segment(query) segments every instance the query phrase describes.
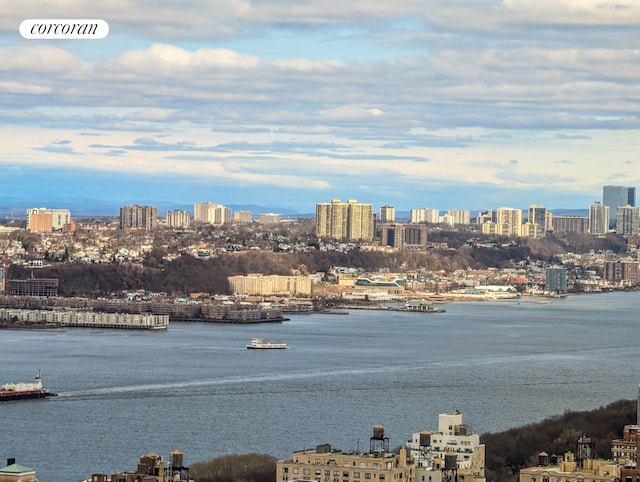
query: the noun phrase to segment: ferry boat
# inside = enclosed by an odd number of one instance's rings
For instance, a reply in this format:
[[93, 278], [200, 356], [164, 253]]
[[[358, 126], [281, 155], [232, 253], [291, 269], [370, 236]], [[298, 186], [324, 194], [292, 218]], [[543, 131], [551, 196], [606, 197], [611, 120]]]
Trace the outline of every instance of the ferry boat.
[[40, 372], [35, 378], [35, 381], [30, 383], [28, 382], [10, 383], [0, 386], [0, 402], [27, 399], [37, 399], [55, 396], [58, 395], [42, 387], [42, 378]]
[[272, 342], [268, 340], [261, 338], [253, 338], [250, 343], [245, 347], [248, 349], [287, 349], [287, 344], [283, 342]]

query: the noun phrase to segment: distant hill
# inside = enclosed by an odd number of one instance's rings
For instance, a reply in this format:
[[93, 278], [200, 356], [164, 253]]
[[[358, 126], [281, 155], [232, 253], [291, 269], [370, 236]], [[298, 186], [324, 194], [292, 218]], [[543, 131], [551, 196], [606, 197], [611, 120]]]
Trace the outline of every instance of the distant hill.
[[[27, 209], [38, 207], [69, 209], [73, 218], [119, 216], [119, 210], [121, 206], [134, 204], [154, 206], [158, 208], [158, 215], [164, 217], [169, 210], [182, 210], [193, 212], [193, 203], [187, 204], [169, 201], [130, 199], [119, 202], [90, 198], [42, 196], [35, 195], [22, 197], [0, 197], [0, 218], [25, 219]], [[224, 204], [234, 212], [243, 210], [248, 211], [255, 215], [271, 213], [281, 214], [283, 218], [315, 218], [315, 212], [308, 213], [300, 212], [294, 209], [254, 204]], [[571, 209], [560, 208], [556, 209], [548, 209], [556, 216], [588, 216], [588, 209]], [[404, 210], [397, 210], [396, 215], [397, 222], [408, 222], [410, 218], [410, 211]], [[471, 210], [471, 216], [473, 219], [479, 210]], [[522, 210], [526, 219], [526, 209]]]
[[[53, 209], [69, 209], [73, 218], [94, 217], [114, 217], [119, 216], [119, 210], [121, 206], [134, 204], [155, 206], [158, 210], [158, 216], [165, 216], [168, 210], [182, 210], [193, 212], [193, 204], [187, 204], [168, 201], [146, 200], [125, 200], [118, 202], [89, 198], [46, 197], [42, 196], [27, 196], [23, 197], [0, 197], [0, 218], [26, 219], [26, 211], [31, 208], [42, 207]], [[226, 205], [233, 212], [242, 210], [250, 212], [254, 215], [272, 213], [281, 214], [283, 218], [310, 218], [315, 217], [315, 213], [300, 213], [292, 209], [252, 204], [244, 205]]]

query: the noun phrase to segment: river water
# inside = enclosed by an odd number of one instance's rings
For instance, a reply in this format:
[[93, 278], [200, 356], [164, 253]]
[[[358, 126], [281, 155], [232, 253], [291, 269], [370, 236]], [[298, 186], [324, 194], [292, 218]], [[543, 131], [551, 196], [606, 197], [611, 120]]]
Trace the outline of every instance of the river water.
[[[459, 409], [476, 433], [497, 432], [574, 410], [590, 410], [620, 399], [636, 399], [640, 375], [638, 371], [640, 292], [573, 296], [544, 304], [531, 300], [446, 304], [446, 313], [409, 313], [353, 310], [344, 316], [326, 314], [296, 315], [284, 323], [252, 325], [172, 323], [166, 332], [99, 331], [73, 329], [63, 332], [0, 331], [0, 383], [31, 380], [40, 369], [46, 387], [60, 395], [46, 400], [12, 402], [0, 404], [0, 466], [9, 457], [36, 470], [40, 482], [78, 481], [93, 474], [135, 469], [139, 456], [152, 451], [166, 458], [175, 448], [184, 452], [185, 465], [230, 453], [267, 453], [283, 459], [295, 451], [325, 443], [342, 450], [367, 449], [374, 425], [383, 424], [392, 448], [404, 444], [416, 431], [437, 429], [437, 414]], [[288, 350], [247, 351], [246, 344], [255, 336], [288, 342]]]

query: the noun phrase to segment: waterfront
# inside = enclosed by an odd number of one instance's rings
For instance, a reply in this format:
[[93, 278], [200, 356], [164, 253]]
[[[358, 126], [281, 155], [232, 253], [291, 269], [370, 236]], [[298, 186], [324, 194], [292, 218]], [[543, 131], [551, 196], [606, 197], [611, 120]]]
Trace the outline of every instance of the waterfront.
[[[152, 451], [166, 457], [174, 448], [184, 451], [186, 464], [229, 453], [261, 452], [283, 458], [298, 450], [325, 442], [343, 450], [367, 449], [373, 425], [383, 423], [392, 448], [405, 442], [413, 432], [437, 427], [437, 413], [458, 409], [478, 433], [500, 431], [572, 410], [588, 410], [619, 400], [637, 397], [637, 355], [639, 292], [575, 296], [541, 305], [532, 300], [446, 304], [446, 313], [410, 313], [355, 310], [347, 316], [322, 315], [291, 315], [291, 320], [277, 324], [245, 325], [215, 325], [199, 323], [172, 323], [168, 331], [148, 333], [71, 329], [65, 332], [0, 331], [0, 382], [29, 381], [41, 369], [46, 387], [60, 394], [53, 400], [0, 404], [4, 428], [0, 433], [1, 458], [15, 457], [20, 464], [36, 468], [40, 482], [76, 481], [94, 474], [135, 468], [139, 456]], [[255, 336], [287, 342], [288, 350], [251, 351], [245, 345]]]

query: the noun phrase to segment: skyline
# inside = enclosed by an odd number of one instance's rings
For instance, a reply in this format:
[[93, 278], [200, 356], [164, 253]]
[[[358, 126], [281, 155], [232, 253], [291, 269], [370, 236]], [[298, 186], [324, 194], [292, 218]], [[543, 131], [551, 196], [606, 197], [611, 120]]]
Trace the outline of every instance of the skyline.
[[[82, 0], [77, 2], [35, 0], [21, 4], [1, 0], [0, 51], [5, 60], [0, 68], [0, 187], [5, 197], [91, 198], [111, 202], [130, 200], [191, 204], [207, 200], [232, 205], [256, 204], [311, 213], [318, 202], [353, 199], [379, 207], [387, 203], [402, 212], [417, 207], [472, 210], [538, 204], [554, 209], [582, 209], [602, 198], [602, 185], [640, 185], [637, 165], [640, 52], [635, 46], [640, 30], [640, 5], [630, 0], [607, 3], [597, 0], [440, 2], [405, 0], [389, 5], [379, 2], [343, 4], [313, 1], [204, 1], [193, 5], [125, 0], [112, 7]], [[107, 21], [110, 33], [102, 40], [26, 40], [18, 33], [21, 21], [32, 18], [93, 18]]]

